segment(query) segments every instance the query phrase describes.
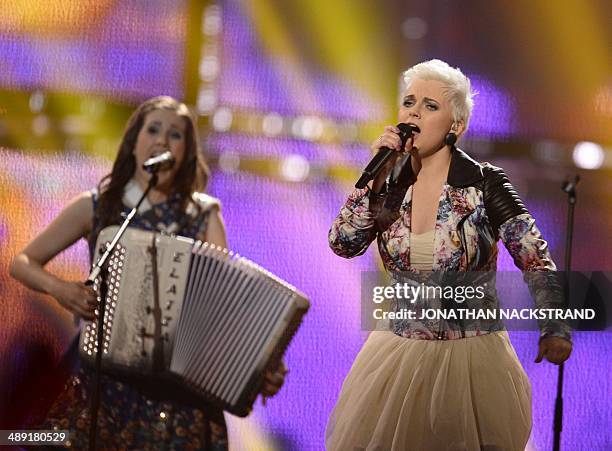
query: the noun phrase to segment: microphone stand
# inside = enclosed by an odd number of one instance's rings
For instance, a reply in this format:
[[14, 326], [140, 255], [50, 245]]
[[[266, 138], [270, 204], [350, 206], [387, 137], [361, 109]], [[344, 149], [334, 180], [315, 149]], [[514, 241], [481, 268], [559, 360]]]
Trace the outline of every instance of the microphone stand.
[[[565, 181], [562, 185], [562, 190], [568, 195], [567, 199], [568, 203], [567, 229], [565, 253], [565, 272], [566, 270], [565, 294], [566, 300], [569, 301], [570, 289], [570, 276], [574, 218], [574, 210], [577, 198], [576, 189], [577, 185], [580, 180], [579, 175], [576, 175], [573, 182]], [[563, 411], [563, 387], [564, 363], [560, 363], [558, 370], [557, 392], [555, 403], [555, 409], [553, 429], [554, 434], [553, 445], [553, 451], [559, 451], [562, 427]]]
[[104, 332], [104, 321], [106, 308], [108, 265], [108, 261], [116, 246], [138, 210], [140, 206], [150, 191], [158, 182], [157, 168], [153, 170], [146, 189], [136, 205], [127, 216], [112, 240], [107, 246], [106, 250], [103, 254], [93, 266], [85, 284], [92, 286], [96, 279], [101, 276], [99, 289], [100, 301], [98, 306], [96, 354], [94, 371], [93, 392], [90, 407], [91, 420], [89, 432], [89, 443], [88, 450], [95, 451], [96, 447], [97, 424], [100, 398], [101, 374]]

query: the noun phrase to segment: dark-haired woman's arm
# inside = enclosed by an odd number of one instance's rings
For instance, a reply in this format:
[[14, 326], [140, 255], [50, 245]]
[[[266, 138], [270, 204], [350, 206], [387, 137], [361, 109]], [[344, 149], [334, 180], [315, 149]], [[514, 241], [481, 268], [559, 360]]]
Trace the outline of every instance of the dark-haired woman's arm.
[[92, 227], [93, 207], [91, 196], [91, 192], [84, 192], [73, 199], [51, 223], [40, 233], [19, 253], [13, 259], [10, 266], [10, 275], [29, 288], [52, 296], [65, 308], [71, 312], [87, 319], [93, 319], [96, 300], [93, 290], [80, 282], [62, 280], [45, 269], [45, 265], [57, 255], [72, 245], [79, 239], [87, 236]]

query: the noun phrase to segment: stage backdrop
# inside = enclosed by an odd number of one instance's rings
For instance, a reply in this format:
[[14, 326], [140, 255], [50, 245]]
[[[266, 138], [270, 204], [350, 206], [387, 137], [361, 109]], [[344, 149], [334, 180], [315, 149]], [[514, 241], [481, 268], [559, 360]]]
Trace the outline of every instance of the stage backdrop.
[[[566, 206], [559, 185], [565, 176], [575, 172], [570, 153], [575, 142], [588, 139], [610, 144], [610, 68], [605, 20], [607, 9], [594, 0], [553, 7], [539, 6], [524, 15], [529, 3], [511, 10], [474, 0], [445, 8], [435, 7], [435, 2], [365, 2], [314, 0], [292, 4], [275, 0], [203, 2], [197, 1], [73, 1], [49, 1], [34, 9], [23, 2], [0, 2], [0, 60], [0, 255], [0, 423], [16, 428], [42, 416], [49, 401], [44, 395], [59, 389], [61, 381], [50, 373], [76, 331], [69, 317], [53, 300], [19, 287], [7, 274], [10, 259], [79, 192], [93, 188], [110, 167], [127, 114], [141, 100], [164, 93], [186, 99], [200, 115], [203, 148], [214, 169], [208, 191], [222, 200], [230, 247], [292, 283], [309, 296], [313, 305], [285, 358], [290, 371], [281, 393], [246, 419], [228, 417], [232, 450], [323, 450], [325, 426], [343, 380], [368, 333], [360, 330], [361, 271], [380, 269], [374, 247], [357, 259], [343, 260], [329, 251], [326, 232], [369, 156], [368, 146], [384, 125], [395, 121], [400, 70], [421, 60], [439, 56], [467, 71], [479, 93], [469, 134], [462, 144], [477, 158], [503, 166], [536, 219], [558, 264], [562, 263]], [[610, 332], [580, 332], [574, 336], [574, 352], [565, 369], [563, 448], [575, 450], [603, 450], [612, 447]], [[612, 226], [610, 171], [606, 169], [584, 171], [576, 219], [574, 269], [611, 270], [612, 239], [606, 233]], [[512, 332], [510, 336], [533, 387], [533, 429], [528, 450], [547, 450], [552, 448], [552, 427], [557, 368], [549, 363], [535, 364], [537, 333]], [[89, 269], [86, 246], [82, 242], [49, 265], [52, 272], [81, 281]], [[499, 268], [513, 271], [512, 261], [502, 248]], [[472, 23], [474, 11], [491, 19], [493, 26]], [[579, 31], [583, 45], [564, 37], [568, 28]]]

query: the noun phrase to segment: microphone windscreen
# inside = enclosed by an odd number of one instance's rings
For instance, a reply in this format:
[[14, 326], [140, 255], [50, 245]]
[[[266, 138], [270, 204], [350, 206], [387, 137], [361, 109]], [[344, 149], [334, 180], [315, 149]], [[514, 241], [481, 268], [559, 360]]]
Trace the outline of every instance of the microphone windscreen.
[[399, 135], [401, 140], [401, 144], [402, 150], [410, 137], [416, 130], [416, 129], [413, 125], [404, 123], [401, 123], [396, 126], [398, 127], [400, 131]]

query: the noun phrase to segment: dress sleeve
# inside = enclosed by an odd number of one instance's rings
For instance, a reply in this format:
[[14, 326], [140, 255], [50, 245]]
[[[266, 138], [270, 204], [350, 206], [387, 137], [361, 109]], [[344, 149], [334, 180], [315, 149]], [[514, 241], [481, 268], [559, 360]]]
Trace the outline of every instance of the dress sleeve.
[[371, 192], [368, 188], [354, 190], [346, 201], [332, 225], [328, 235], [329, 244], [334, 253], [342, 257], [351, 258], [363, 254], [375, 238], [377, 233], [375, 218], [384, 201], [384, 196], [380, 196]]
[[209, 219], [212, 212], [221, 210], [221, 203], [219, 199], [204, 193], [196, 192], [192, 194], [192, 199], [198, 208], [194, 208], [194, 205], [190, 204], [187, 209], [187, 213], [197, 225], [197, 232], [196, 236], [204, 236], [206, 230], [208, 226]]
[[[505, 220], [499, 228], [499, 235], [517, 267], [523, 272], [523, 278], [528, 286], [531, 295], [535, 302], [536, 309], [563, 309], [567, 308], [564, 290], [556, 266], [551, 257], [548, 246], [536, 224], [534, 219], [529, 213], [525, 212]], [[568, 323], [563, 320], [551, 318], [537, 320], [541, 333], [540, 338], [548, 336], [559, 336], [571, 342], [571, 329]]]
[[192, 196], [193, 201], [199, 206], [202, 212], [208, 212], [212, 211], [216, 209], [221, 210], [221, 203], [219, 199], [204, 193], [199, 192], [195, 192]]

